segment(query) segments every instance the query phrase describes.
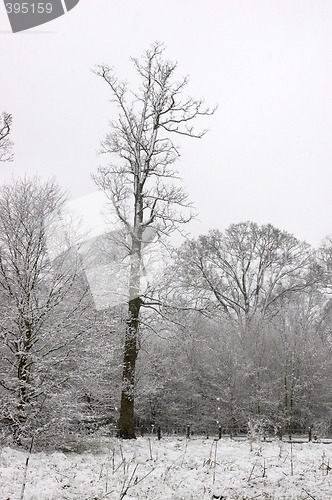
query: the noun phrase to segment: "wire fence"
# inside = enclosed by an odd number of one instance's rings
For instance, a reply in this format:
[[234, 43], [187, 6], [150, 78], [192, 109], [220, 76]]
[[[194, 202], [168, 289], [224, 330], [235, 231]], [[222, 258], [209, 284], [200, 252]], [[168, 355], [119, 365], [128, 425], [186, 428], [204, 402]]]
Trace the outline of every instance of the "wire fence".
[[319, 443], [332, 444], [332, 435], [317, 435], [310, 429], [304, 433], [291, 433], [287, 432], [283, 433], [264, 432], [260, 433], [253, 433], [247, 430], [240, 430], [236, 428], [233, 429], [218, 427], [213, 432], [202, 432], [201, 430], [195, 431], [195, 427], [189, 424], [185, 427], [180, 427], [173, 429], [167, 428], [163, 428], [160, 426], [154, 426], [149, 427], [141, 426], [136, 428], [136, 436], [144, 437], [145, 436], [154, 436], [159, 439], [166, 437], [178, 437], [190, 439], [228, 439], [236, 441], [244, 441], [249, 439], [258, 440], [266, 442], [270, 442], [278, 440], [283, 442], [304, 443], [308, 442]]

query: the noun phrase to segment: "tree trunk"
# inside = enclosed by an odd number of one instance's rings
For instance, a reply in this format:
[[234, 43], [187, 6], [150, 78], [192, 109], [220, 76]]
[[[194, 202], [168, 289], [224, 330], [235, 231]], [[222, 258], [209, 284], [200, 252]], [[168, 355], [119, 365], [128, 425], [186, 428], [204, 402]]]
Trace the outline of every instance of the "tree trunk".
[[141, 197], [137, 196], [135, 211], [136, 215], [135, 220], [135, 228], [132, 245], [131, 266], [130, 273], [128, 315], [125, 337], [123, 364], [122, 387], [120, 414], [118, 425], [118, 437], [125, 439], [135, 439], [134, 416], [135, 367], [137, 357], [138, 347], [137, 343], [139, 327], [139, 316], [142, 301], [140, 295], [141, 251], [142, 234], [141, 217], [142, 219], [141, 202]]
[[127, 322], [124, 350], [123, 366], [122, 387], [121, 401], [120, 416], [118, 424], [118, 437], [126, 439], [135, 439], [134, 418], [134, 399], [135, 377], [135, 367], [137, 355], [137, 338], [139, 323], [139, 314], [141, 303], [140, 297], [137, 297], [129, 302], [129, 316]]
[[292, 439], [293, 429], [293, 414], [294, 408], [293, 410], [294, 404], [294, 384], [293, 365], [292, 368], [292, 376], [290, 392], [290, 401], [288, 429], [289, 437], [290, 441]]
[[289, 419], [288, 408], [288, 392], [287, 379], [287, 375], [285, 372], [284, 379], [284, 418], [283, 433], [285, 434], [287, 431], [288, 423]]
[[[14, 416], [12, 428], [13, 430], [13, 440], [16, 445], [21, 446], [22, 444], [21, 438], [27, 419], [26, 407], [31, 403], [31, 388], [30, 384], [31, 374], [31, 364], [29, 364], [28, 355], [31, 345], [31, 333], [30, 330], [28, 332], [24, 332], [25, 338], [23, 348], [19, 343], [16, 347], [17, 352], [19, 355], [18, 367], [17, 372], [17, 376], [19, 383], [18, 393], [17, 395], [18, 399], [16, 409], [16, 415]], [[24, 353], [19, 354], [20, 349], [22, 349]]]

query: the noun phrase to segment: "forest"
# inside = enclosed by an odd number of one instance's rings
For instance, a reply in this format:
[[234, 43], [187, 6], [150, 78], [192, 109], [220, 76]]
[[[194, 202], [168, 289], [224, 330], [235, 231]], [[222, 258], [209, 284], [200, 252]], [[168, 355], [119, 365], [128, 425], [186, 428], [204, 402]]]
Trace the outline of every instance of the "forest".
[[[185, 434], [190, 426], [190, 433], [204, 435], [261, 433], [278, 436], [312, 432], [312, 438], [330, 436], [332, 432], [332, 329], [332, 237], [327, 235], [318, 250], [271, 224], [260, 225], [252, 221], [240, 221], [223, 230], [214, 228], [197, 237], [186, 236], [179, 245], [173, 243], [172, 234], [184, 227], [195, 215], [173, 165], [181, 156], [173, 138], [182, 136], [184, 140], [202, 139], [208, 130], [196, 127], [217, 110], [185, 95], [188, 80], [175, 78], [176, 64], [163, 58], [164, 46], [158, 42], [145, 52], [141, 60], [132, 59], [141, 85], [135, 94], [106, 66], [97, 66], [95, 73], [108, 87], [118, 114], [102, 144], [103, 151], [111, 162], [93, 174], [96, 185], [108, 198], [110, 219], [109, 230], [98, 237], [78, 237], [68, 221], [66, 196], [54, 180], [46, 182], [36, 177], [17, 178], [0, 187], [0, 427], [3, 439], [20, 446], [29, 446], [32, 437], [39, 446], [58, 446], [71, 440], [73, 436], [103, 434], [131, 439], [143, 433], [155, 432]], [[15, 146], [9, 141], [12, 117], [4, 112], [1, 119], [1, 161], [10, 161]]]

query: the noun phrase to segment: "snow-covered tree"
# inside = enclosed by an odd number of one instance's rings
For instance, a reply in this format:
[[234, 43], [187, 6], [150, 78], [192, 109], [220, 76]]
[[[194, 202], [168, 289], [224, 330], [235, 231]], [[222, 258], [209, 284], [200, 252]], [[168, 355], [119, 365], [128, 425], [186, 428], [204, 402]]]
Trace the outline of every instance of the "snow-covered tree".
[[142, 293], [141, 280], [144, 267], [142, 257], [145, 236], [150, 228], [157, 238], [168, 235], [181, 224], [190, 220], [190, 213], [185, 214], [188, 207], [187, 196], [180, 185], [176, 185], [177, 173], [173, 166], [180, 154], [171, 137], [177, 135], [200, 138], [205, 134], [206, 130], [198, 131], [194, 129], [193, 124], [199, 116], [212, 114], [210, 110], [204, 106], [203, 101], [194, 99], [185, 95], [188, 79], [176, 79], [176, 64], [163, 58], [164, 46], [160, 43], [156, 43], [145, 52], [141, 60], [132, 59], [140, 84], [138, 90], [130, 90], [126, 82], [119, 81], [112, 69], [104, 65], [98, 67], [96, 72], [108, 85], [112, 101], [117, 105], [118, 119], [111, 121], [111, 129], [103, 143], [103, 152], [111, 155], [111, 163], [105, 168], [100, 168], [98, 174], [95, 178], [98, 186], [105, 191], [111, 202], [117, 218], [127, 235], [127, 249], [131, 259], [128, 294], [128, 314], [124, 344], [123, 367], [123, 379], [119, 425], [119, 436], [125, 438], [134, 438], [134, 402], [135, 368], [138, 351], [138, 337], [141, 309], [144, 304]]
[[186, 242], [178, 253], [182, 269], [180, 277], [181, 285], [206, 308], [214, 307], [226, 317], [236, 322], [243, 332], [247, 329], [254, 319], [264, 318], [268, 312], [274, 313], [275, 307], [280, 297], [305, 290], [312, 281], [310, 271], [313, 264], [312, 253], [309, 245], [299, 241], [293, 236], [272, 226], [271, 224], [260, 226], [252, 222], [233, 224], [223, 233], [215, 229], [197, 239]]
[[12, 161], [13, 157], [12, 149], [13, 147], [13, 143], [10, 138], [10, 135], [12, 123], [12, 116], [4, 111], [0, 117], [0, 161]]
[[61, 368], [70, 365], [67, 348], [84, 329], [84, 321], [78, 329], [75, 318], [84, 311], [87, 289], [80, 282], [78, 272], [79, 263], [75, 252], [65, 252], [51, 263], [47, 250], [47, 240], [48, 218], [62, 205], [63, 197], [60, 190], [54, 182], [43, 183], [36, 178], [30, 179], [25, 178], [3, 186], [0, 192], [0, 292], [1, 296], [0, 349], [1, 354], [0, 371], [0, 384], [7, 403], [1, 407], [8, 422], [11, 422], [17, 443], [24, 429], [29, 426], [46, 401], [66, 380], [66, 370], [61, 374]]

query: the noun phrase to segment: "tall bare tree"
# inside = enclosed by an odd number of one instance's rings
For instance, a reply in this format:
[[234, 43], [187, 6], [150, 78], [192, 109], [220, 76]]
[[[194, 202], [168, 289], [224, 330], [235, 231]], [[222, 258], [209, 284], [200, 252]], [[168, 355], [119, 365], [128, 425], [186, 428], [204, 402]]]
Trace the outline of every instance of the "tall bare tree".
[[132, 59], [140, 84], [138, 91], [130, 91], [126, 82], [118, 80], [112, 69], [104, 65], [98, 67], [95, 73], [103, 79], [109, 87], [112, 99], [119, 111], [117, 119], [111, 122], [111, 129], [102, 144], [103, 152], [110, 154], [112, 160], [108, 167], [99, 169], [99, 174], [95, 178], [97, 185], [106, 192], [112, 203], [117, 217], [129, 236], [128, 250], [131, 260], [128, 301], [128, 315], [125, 335], [123, 365], [123, 380], [118, 435], [123, 438], [135, 438], [134, 425], [134, 403], [135, 365], [138, 352], [137, 342], [140, 322], [140, 311], [144, 303], [141, 287], [142, 261], [142, 251], [144, 244], [144, 233], [151, 227], [157, 236], [168, 235], [181, 224], [189, 221], [192, 214], [184, 215], [185, 210], [189, 207], [187, 196], [181, 187], [176, 185], [177, 173], [173, 166], [179, 155], [179, 151], [172, 139], [173, 134], [202, 139], [207, 130], [195, 130], [192, 123], [201, 116], [212, 114], [214, 110], [204, 107], [203, 100], [197, 100], [183, 95], [188, 83], [188, 78], [175, 79], [176, 63], [163, 59], [164, 45], [156, 42], [150, 49], [146, 50], [141, 60]]
[[4, 111], [0, 117], [0, 161], [12, 161], [13, 157], [12, 149], [13, 143], [10, 138], [10, 135], [12, 123], [12, 116]]

